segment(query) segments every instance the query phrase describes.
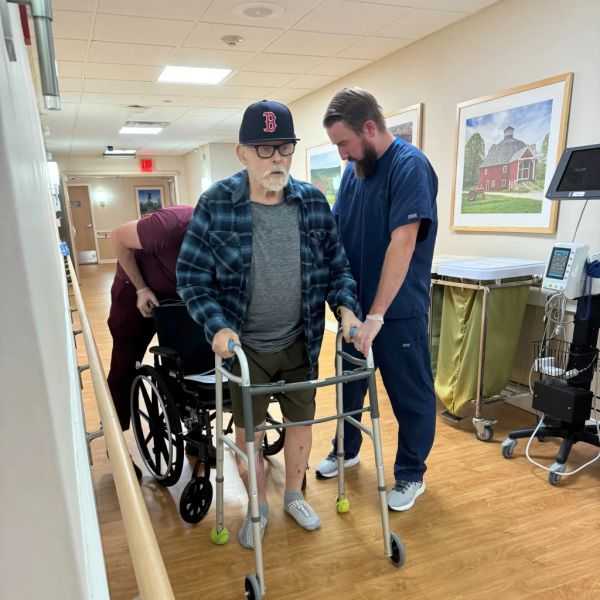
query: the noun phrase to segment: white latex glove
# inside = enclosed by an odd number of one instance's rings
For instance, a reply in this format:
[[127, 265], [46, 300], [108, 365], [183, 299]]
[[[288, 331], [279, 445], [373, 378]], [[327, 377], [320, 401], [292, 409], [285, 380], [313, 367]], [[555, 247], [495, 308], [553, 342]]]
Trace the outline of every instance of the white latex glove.
[[155, 295], [150, 288], [147, 287], [137, 290], [137, 300], [136, 305], [138, 309], [144, 317], [148, 318], [152, 316], [152, 310], [154, 307], [160, 305]]

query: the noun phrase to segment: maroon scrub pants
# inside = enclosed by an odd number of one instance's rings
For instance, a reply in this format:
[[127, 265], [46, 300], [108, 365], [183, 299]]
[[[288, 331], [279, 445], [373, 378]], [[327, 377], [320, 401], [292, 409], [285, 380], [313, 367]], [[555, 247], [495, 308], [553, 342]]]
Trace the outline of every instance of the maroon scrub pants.
[[131, 282], [117, 277], [114, 281], [111, 290], [111, 305], [108, 324], [113, 340], [110, 369], [107, 379], [123, 432], [129, 428], [131, 415], [130, 402], [131, 387], [136, 373], [136, 362], [142, 361], [148, 346], [155, 332], [154, 322], [152, 318], [144, 318], [136, 307], [137, 296], [135, 288]]

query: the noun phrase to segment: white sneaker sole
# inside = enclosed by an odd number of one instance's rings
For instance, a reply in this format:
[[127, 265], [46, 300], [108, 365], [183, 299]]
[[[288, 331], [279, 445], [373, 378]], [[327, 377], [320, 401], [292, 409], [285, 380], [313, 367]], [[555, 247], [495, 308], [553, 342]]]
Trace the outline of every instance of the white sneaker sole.
[[[319, 479], [326, 479], [333, 478], [338, 476], [338, 470], [336, 467], [336, 470], [329, 473], [323, 473], [317, 469], [316, 472], [316, 477]], [[358, 456], [347, 460], [344, 464], [344, 471], [357, 465], [361, 462]]]
[[412, 501], [405, 505], [399, 506], [393, 506], [388, 502], [388, 508], [393, 511], [399, 512], [403, 512], [408, 510], [413, 507], [415, 503], [417, 498], [425, 492], [426, 488], [425, 482], [423, 481], [422, 485], [416, 493]]

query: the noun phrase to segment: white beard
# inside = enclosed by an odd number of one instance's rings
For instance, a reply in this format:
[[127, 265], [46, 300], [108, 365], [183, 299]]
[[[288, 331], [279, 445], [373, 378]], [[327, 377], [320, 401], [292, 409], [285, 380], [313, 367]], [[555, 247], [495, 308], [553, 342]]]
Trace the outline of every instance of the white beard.
[[282, 169], [282, 171], [274, 173], [272, 171], [268, 171], [263, 175], [261, 183], [266, 191], [273, 192], [279, 192], [284, 189], [288, 182], [289, 178], [289, 172]]

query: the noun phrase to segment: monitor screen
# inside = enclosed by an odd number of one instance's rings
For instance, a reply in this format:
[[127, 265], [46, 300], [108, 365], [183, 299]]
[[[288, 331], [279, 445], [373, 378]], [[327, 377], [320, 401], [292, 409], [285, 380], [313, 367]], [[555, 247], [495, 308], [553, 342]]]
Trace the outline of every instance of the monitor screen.
[[572, 192], [592, 190], [600, 190], [600, 147], [584, 150], [576, 150], [572, 152], [561, 179], [557, 187], [557, 192]]
[[546, 277], [559, 280], [563, 279], [567, 267], [568, 261], [571, 251], [569, 248], [554, 247], [550, 259], [546, 275]]

